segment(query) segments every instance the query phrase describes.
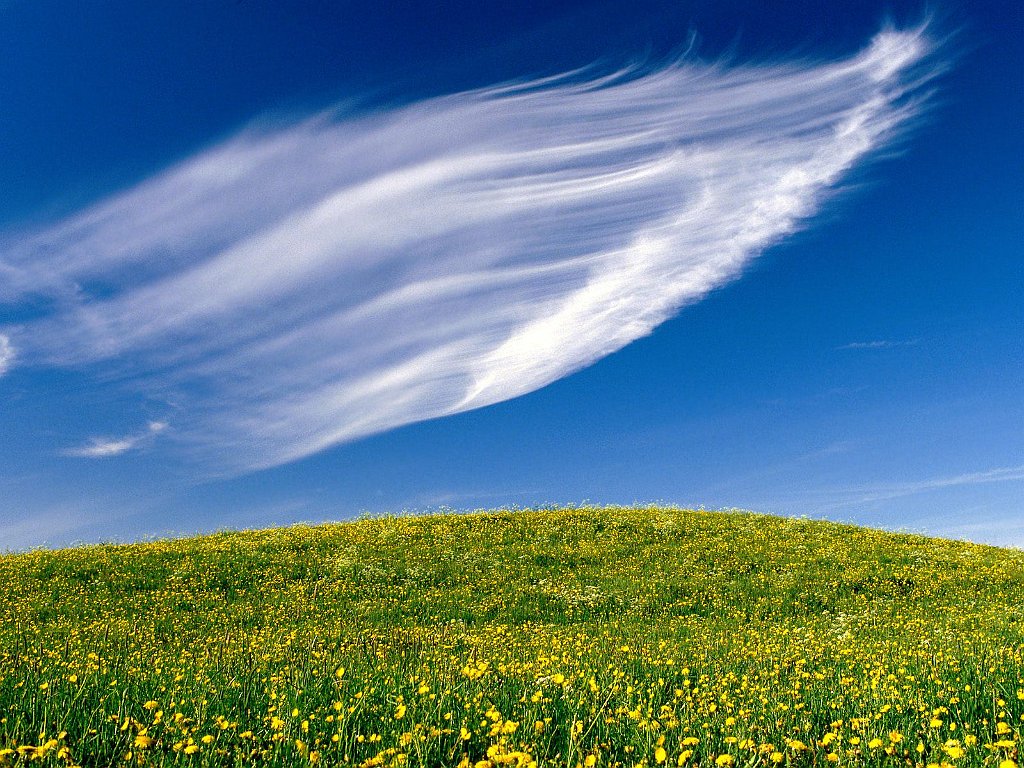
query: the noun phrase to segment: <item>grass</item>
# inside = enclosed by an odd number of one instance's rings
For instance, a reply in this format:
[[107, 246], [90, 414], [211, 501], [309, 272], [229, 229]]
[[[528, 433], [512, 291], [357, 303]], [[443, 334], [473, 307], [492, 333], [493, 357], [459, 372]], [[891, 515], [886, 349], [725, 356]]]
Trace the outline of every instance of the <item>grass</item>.
[[98, 546], [0, 557], [0, 765], [175, 765], [616, 766], [931, 765], [1015, 767], [1024, 723], [1024, 553], [825, 523], [734, 513], [619, 508], [504, 512], [375, 519], [343, 524], [235, 533], [125, 546]]

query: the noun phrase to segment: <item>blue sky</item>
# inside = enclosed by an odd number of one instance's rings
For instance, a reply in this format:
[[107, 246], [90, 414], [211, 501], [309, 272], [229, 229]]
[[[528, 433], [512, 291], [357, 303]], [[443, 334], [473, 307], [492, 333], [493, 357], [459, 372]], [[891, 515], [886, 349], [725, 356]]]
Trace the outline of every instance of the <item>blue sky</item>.
[[0, 549], [151, 537], [411, 510], [578, 503], [657, 502], [818, 517], [1024, 547], [1024, 200], [1022, 10], [1006, 3], [871, 3], [627, 2], [88, 4], [13, 1], [0, 7], [0, 368]]

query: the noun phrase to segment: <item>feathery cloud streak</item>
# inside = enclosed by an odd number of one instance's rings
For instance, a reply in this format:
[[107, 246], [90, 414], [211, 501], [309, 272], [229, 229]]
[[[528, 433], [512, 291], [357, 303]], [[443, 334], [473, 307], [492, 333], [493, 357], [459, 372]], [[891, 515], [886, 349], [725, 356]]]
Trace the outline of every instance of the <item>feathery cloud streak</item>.
[[849, 502], [839, 502], [835, 507], [879, 501], [883, 501], [948, 488], [984, 484], [1024, 481], [1024, 465], [1003, 467], [951, 476], [934, 478], [918, 481], [871, 486], [851, 491], [857, 497]]
[[169, 425], [164, 422], [150, 422], [145, 430], [136, 434], [113, 438], [107, 437], [91, 437], [84, 446], [65, 450], [63, 455], [79, 458], [105, 458], [119, 455], [149, 445], [157, 435], [165, 431]]
[[867, 350], [890, 349], [903, 347], [916, 346], [919, 340], [875, 340], [864, 342], [853, 342], [835, 348], [838, 350]]
[[892, 139], [919, 109], [918, 88], [929, 77], [925, 30], [882, 30], [860, 54], [837, 62], [736, 66], [680, 61], [652, 71], [629, 71], [582, 82], [580, 74], [462, 93], [363, 116], [324, 112], [285, 127], [252, 127], [134, 187], [40, 230], [0, 238], [0, 303], [48, 306], [43, 316], [3, 331], [17, 347], [19, 363], [90, 368], [176, 400], [175, 440], [237, 472], [280, 464], [340, 443], [406, 424], [481, 407], [536, 390], [625, 346], [735, 276], [763, 249], [803, 225], [850, 168]]
[[13, 364], [15, 357], [15, 351], [9, 339], [6, 335], [0, 334], [0, 376], [3, 376]]

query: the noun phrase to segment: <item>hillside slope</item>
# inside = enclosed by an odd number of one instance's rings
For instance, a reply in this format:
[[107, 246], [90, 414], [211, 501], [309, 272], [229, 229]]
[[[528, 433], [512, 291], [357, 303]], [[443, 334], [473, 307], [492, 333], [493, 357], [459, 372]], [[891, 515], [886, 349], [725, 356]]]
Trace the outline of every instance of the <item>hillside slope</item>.
[[0, 765], [32, 761], [48, 764], [304, 765], [308, 763], [366, 765], [821, 765], [1015, 765], [1024, 721], [1024, 553], [806, 520], [649, 508], [645, 509], [578, 509], [386, 518], [342, 524], [245, 532], [127, 546], [102, 546], [0, 557]]

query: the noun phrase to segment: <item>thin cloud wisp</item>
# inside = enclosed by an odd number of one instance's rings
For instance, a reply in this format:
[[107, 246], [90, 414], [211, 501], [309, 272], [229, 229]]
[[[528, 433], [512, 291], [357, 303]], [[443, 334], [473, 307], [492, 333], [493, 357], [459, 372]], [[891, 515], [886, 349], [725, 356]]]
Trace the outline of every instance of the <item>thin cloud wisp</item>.
[[337, 444], [414, 422], [466, 411], [529, 393], [613, 353], [737, 276], [765, 248], [805, 225], [848, 172], [899, 134], [920, 110], [922, 84], [928, 79], [931, 49], [924, 29], [881, 31], [862, 52], [840, 61], [746, 66], [681, 61], [650, 71], [626, 71], [582, 82], [578, 75], [456, 94], [368, 115], [317, 114], [288, 126], [253, 126], [135, 186], [41, 229], [0, 236], [0, 303], [14, 306], [47, 297], [45, 315], [1, 329], [0, 368], [17, 364], [80, 367], [176, 402], [174, 438], [163, 442], [233, 472], [287, 463]]

